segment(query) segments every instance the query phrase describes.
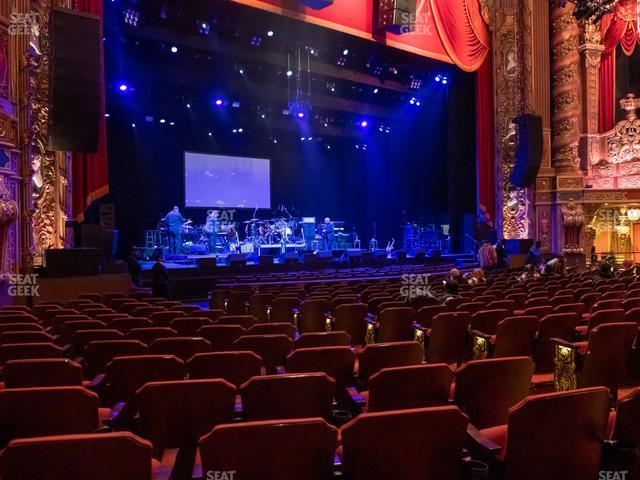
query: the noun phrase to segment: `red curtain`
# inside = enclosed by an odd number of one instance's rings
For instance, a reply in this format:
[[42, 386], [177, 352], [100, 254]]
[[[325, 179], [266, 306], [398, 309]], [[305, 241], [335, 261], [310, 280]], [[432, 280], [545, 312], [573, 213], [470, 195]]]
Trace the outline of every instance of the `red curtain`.
[[482, 17], [478, 0], [430, 0], [431, 8], [440, 38], [448, 54], [456, 65], [462, 69], [469, 72], [478, 70], [484, 62], [490, 47], [490, 32]]
[[[109, 190], [108, 177], [108, 163], [106, 139], [106, 127], [104, 114], [105, 110], [105, 94], [103, 81], [101, 95], [102, 99], [101, 120], [97, 153], [73, 153], [72, 158], [72, 210], [73, 220], [84, 221], [84, 213], [91, 203], [107, 194]], [[95, 15], [102, 17], [103, 11], [102, 0], [77, 0], [78, 11]], [[104, 72], [104, 66], [102, 65], [101, 71]]]
[[615, 127], [616, 95], [615, 89], [616, 49], [619, 43], [625, 55], [632, 55], [637, 44], [640, 40], [639, 32], [637, 30], [637, 0], [621, 0], [614, 13], [605, 16], [602, 21], [601, 30], [605, 51], [602, 56], [600, 76], [599, 129], [602, 133], [608, 131]]
[[491, 56], [489, 54], [477, 72], [476, 97], [476, 164], [477, 196], [478, 208], [485, 218], [492, 223], [495, 213], [494, 144], [493, 89], [493, 68]]

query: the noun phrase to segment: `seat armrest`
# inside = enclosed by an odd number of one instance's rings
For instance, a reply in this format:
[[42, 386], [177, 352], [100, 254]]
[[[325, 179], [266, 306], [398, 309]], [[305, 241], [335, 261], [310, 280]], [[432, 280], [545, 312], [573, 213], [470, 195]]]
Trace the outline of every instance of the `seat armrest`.
[[96, 393], [100, 394], [106, 384], [106, 374], [102, 373], [97, 375], [89, 384], [85, 385], [85, 388]]
[[62, 347], [62, 356], [66, 358], [71, 358], [71, 356], [73, 353], [73, 347], [71, 344], [67, 344], [63, 346]]
[[328, 331], [332, 331], [335, 319], [331, 312], [325, 312], [325, 330]]
[[471, 338], [473, 359], [475, 360], [486, 359], [492, 356], [492, 352], [491, 335], [486, 334], [477, 330], [470, 330], [469, 334]]
[[284, 366], [277, 366], [276, 369], [276, 374], [279, 375], [285, 374], [287, 373]]
[[488, 457], [495, 457], [500, 454], [502, 447], [482, 435], [480, 431], [472, 424], [468, 424], [467, 431], [467, 437], [471, 447], [477, 451], [482, 455]]
[[366, 402], [363, 396], [357, 391], [355, 387], [347, 387], [346, 389], [352, 400], [357, 406], [362, 407], [366, 405]]
[[560, 338], [551, 338], [550, 340], [553, 344], [572, 349], [577, 351], [578, 350], [578, 346], [574, 343]]
[[490, 341], [492, 336], [478, 330], [470, 330], [470, 332], [469, 332], [472, 336], [476, 336]]

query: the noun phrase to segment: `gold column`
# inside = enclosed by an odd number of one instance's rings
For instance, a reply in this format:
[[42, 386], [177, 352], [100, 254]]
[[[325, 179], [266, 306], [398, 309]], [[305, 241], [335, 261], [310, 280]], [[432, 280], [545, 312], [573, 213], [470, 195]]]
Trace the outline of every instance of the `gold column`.
[[552, 34], [551, 38], [552, 56], [552, 162], [558, 173], [572, 175], [578, 174], [579, 167], [578, 146], [580, 140], [581, 124], [581, 87], [580, 76], [579, 31], [578, 24], [573, 15], [575, 6], [569, 2], [565, 7], [560, 7], [558, 0], [554, 0], [551, 9], [551, 18]]

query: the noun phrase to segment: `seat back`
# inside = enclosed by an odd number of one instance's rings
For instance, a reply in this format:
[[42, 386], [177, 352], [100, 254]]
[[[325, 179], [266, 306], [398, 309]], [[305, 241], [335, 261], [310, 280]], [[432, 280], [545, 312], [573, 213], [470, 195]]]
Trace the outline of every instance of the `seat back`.
[[367, 327], [367, 323], [365, 319], [369, 310], [366, 305], [362, 303], [351, 303], [337, 306], [334, 310], [334, 317], [335, 319], [333, 329], [335, 331], [344, 331], [348, 333], [351, 339], [351, 343], [354, 345], [364, 345]]
[[292, 323], [286, 322], [281, 322], [279, 323], [261, 323], [252, 325], [247, 331], [247, 335], [283, 334], [286, 335], [292, 340], [295, 340], [297, 332], [296, 327]]
[[154, 323], [147, 318], [143, 317], [126, 317], [122, 318], [116, 318], [111, 321], [110, 326], [112, 328], [120, 331], [126, 335], [131, 329], [138, 328], [153, 327]]
[[331, 310], [331, 305], [328, 301], [320, 299], [310, 299], [303, 302], [300, 308], [299, 329], [301, 333], [326, 331], [326, 316], [325, 314]]
[[37, 479], [58, 480], [78, 479], [107, 480], [151, 480], [151, 463], [152, 449], [149, 443], [128, 432], [116, 432], [101, 434], [67, 435], [14, 440], [0, 455], [0, 477], [7, 480], [18, 479]]
[[143, 327], [141, 328], [132, 328], [127, 334], [127, 338], [134, 340], [138, 340], [147, 345], [149, 345], [157, 339], [174, 337], [178, 336], [176, 331], [168, 327]]
[[466, 364], [456, 372], [455, 402], [469, 417], [469, 422], [479, 429], [506, 424], [509, 409], [527, 396], [534, 369], [534, 363], [527, 357], [514, 357], [510, 358], [489, 359], [472, 361]]
[[108, 364], [116, 357], [121, 356], [128, 356], [145, 355], [149, 352], [147, 345], [137, 340], [101, 340], [97, 341], [92, 341], [88, 343], [84, 350], [84, 356], [87, 366], [87, 373], [90, 378], [100, 373], [104, 373]]
[[53, 343], [53, 337], [43, 331], [12, 331], [8, 332], [0, 333], [0, 345], [5, 344], [30, 343]]
[[118, 340], [123, 340], [126, 338], [124, 334], [117, 330], [104, 328], [106, 329], [86, 330], [78, 330], [72, 337], [72, 343], [76, 352], [81, 353], [89, 343], [95, 341]]
[[316, 348], [308, 348], [298, 349], [289, 355], [286, 361], [286, 371], [289, 373], [300, 373], [321, 372], [325, 373], [336, 382], [336, 392], [351, 385], [353, 380], [353, 374], [356, 356], [354, 352], [348, 347], [318, 347]]
[[206, 339], [211, 343], [213, 351], [217, 351], [234, 350], [233, 344], [237, 339], [246, 334], [247, 330], [243, 327], [239, 325], [219, 325], [207, 325], [202, 327], [197, 331], [198, 335]]
[[320, 417], [325, 419], [330, 417], [335, 390], [335, 381], [323, 373], [308, 373], [297, 374], [271, 375], [251, 378], [240, 388], [243, 410], [243, 419], [250, 420], [264, 420]]
[[632, 392], [617, 402], [616, 415], [611, 435], [611, 440], [618, 442], [622, 445], [629, 447], [633, 447], [637, 448], [640, 444], [640, 388], [635, 388]]
[[254, 316], [260, 323], [265, 323], [269, 322], [269, 317], [268, 310], [272, 304], [273, 300], [273, 294], [269, 293], [258, 293], [252, 295], [249, 299], [249, 314]]
[[318, 417], [313, 419], [277, 420], [220, 425], [199, 440], [203, 473], [222, 471], [234, 471], [238, 479], [255, 479], [264, 478], [267, 471], [270, 478], [281, 480], [324, 480], [333, 476], [333, 463], [337, 438], [337, 430]]
[[470, 322], [469, 315], [465, 312], [450, 312], [437, 315], [432, 321], [432, 328], [426, 355], [428, 363], [446, 363], [450, 364], [459, 362], [464, 356]]
[[8, 344], [0, 345], [0, 367], [10, 360], [25, 359], [62, 358], [62, 348], [52, 343], [23, 343], [19, 344]]
[[579, 320], [578, 314], [574, 313], [552, 313], [541, 319], [538, 328], [538, 333], [534, 349], [533, 359], [536, 366], [536, 372], [549, 372], [554, 370], [555, 345], [550, 339], [557, 338], [569, 341], [573, 339], [574, 332]]
[[211, 344], [205, 339], [201, 337], [170, 337], [166, 338], [160, 338], [153, 341], [149, 347], [150, 354], [169, 355], [173, 355], [185, 362], [198, 353], [202, 353], [211, 351]]
[[280, 297], [274, 299], [271, 312], [270, 313], [270, 322], [294, 322], [294, 311], [300, 308], [301, 302], [299, 298], [295, 297]]
[[598, 310], [592, 313], [589, 317], [588, 331], [592, 330], [598, 326], [607, 323], [619, 323], [625, 321], [625, 311], [619, 307], [614, 309], [606, 309]]
[[145, 384], [136, 394], [136, 403], [140, 416], [140, 430], [143, 436], [151, 441], [156, 452], [169, 448], [194, 447], [200, 437], [213, 429], [216, 425], [233, 421], [236, 390], [234, 386], [221, 379], [207, 379], [205, 380], [188, 380], [153, 382]]
[[631, 356], [633, 344], [638, 332], [638, 327], [636, 323], [626, 322], [628, 323], [610, 323], [602, 324], [592, 330], [589, 337], [589, 342], [586, 356], [578, 375], [578, 383], [579, 387], [602, 386], [607, 386], [614, 396], [618, 386], [625, 378], [627, 364]]
[[82, 367], [78, 364], [68, 359], [58, 358], [52, 358], [50, 359], [36, 359], [12, 360], [6, 363], [2, 372], [6, 388], [54, 387], [63, 386], [82, 386]]
[[581, 480], [598, 478], [604, 438], [611, 398], [605, 387], [594, 387], [585, 389], [531, 396], [521, 402], [510, 410], [508, 420], [507, 444], [504, 453], [504, 478], [528, 480], [541, 479]]
[[530, 356], [532, 355], [536, 334], [538, 330], [539, 322], [538, 318], [534, 316], [519, 316], [506, 318], [499, 323], [497, 327], [495, 345], [493, 358], [520, 356]]
[[415, 317], [415, 321], [423, 327], [426, 328], [431, 328], [433, 318], [440, 313], [448, 312], [450, 310], [444, 305], [441, 304], [437, 305], [431, 305], [420, 308], [417, 312]]
[[185, 373], [184, 361], [172, 355], [144, 355], [141, 356], [115, 357], [107, 366], [106, 372], [110, 398], [115, 401], [128, 401], [133, 399], [137, 390], [149, 382], [160, 381], [183, 380]]
[[403, 341], [410, 341], [413, 337], [413, 331], [412, 326], [415, 316], [415, 311], [409, 307], [392, 307], [383, 309], [377, 319], [378, 323], [377, 341], [382, 343], [386, 342]]
[[482, 310], [478, 311], [471, 316], [470, 329], [482, 332], [488, 335], [492, 335], [496, 334], [498, 324], [508, 316], [509, 312], [504, 309], [495, 309], [491, 310]]
[[346, 477], [355, 480], [420, 479], [460, 479], [462, 464], [462, 451], [466, 437], [467, 419], [456, 406], [440, 407], [362, 414], [342, 428], [343, 450], [343, 467]]
[[310, 348], [330, 346], [349, 346], [351, 342], [351, 339], [348, 333], [344, 331], [332, 331], [328, 332], [311, 332], [302, 334], [295, 340], [294, 345], [296, 349], [303, 348]]
[[178, 332], [178, 336], [186, 337], [191, 336], [196, 336], [199, 329], [204, 326], [213, 324], [213, 321], [205, 317], [181, 317], [171, 321], [170, 326], [172, 328]]
[[226, 315], [218, 318], [216, 325], [233, 325], [240, 326], [246, 329], [248, 329], [252, 326], [258, 323], [257, 319], [251, 315]]
[[206, 379], [221, 378], [225, 380], [238, 388], [252, 377], [260, 375], [262, 364], [262, 359], [252, 351], [231, 351], [227, 352], [216, 352], [200, 353], [193, 356], [186, 364], [188, 373], [190, 379]]
[[177, 318], [181, 318], [186, 317], [186, 313], [179, 311], [158, 311], [149, 315], [149, 319], [152, 321], [155, 326], [160, 327], [169, 327], [171, 322], [172, 321]]
[[92, 433], [99, 427], [98, 408], [98, 395], [78, 386], [67, 387], [48, 387], [20, 388], [0, 390], [0, 444], [5, 445], [10, 441], [17, 438], [26, 438], [42, 436], [81, 433]]
[[419, 343], [411, 341], [406, 342], [380, 343], [367, 345], [358, 356], [359, 364], [359, 370], [358, 375], [362, 380], [367, 380], [374, 374], [384, 368], [396, 367], [414, 365], [418, 365], [422, 363], [424, 358], [424, 349]]
[[226, 309], [229, 315], [247, 315], [248, 303], [252, 292], [247, 291], [233, 291], [228, 294], [227, 299]]
[[293, 341], [286, 335], [245, 335], [237, 339], [233, 344], [234, 350], [246, 350], [254, 352], [261, 357], [267, 373], [275, 373], [277, 368], [284, 365], [288, 354], [293, 350]]
[[447, 405], [453, 376], [452, 370], [445, 364], [430, 364], [399, 367], [383, 368], [369, 378], [369, 392], [367, 408], [368, 412], [421, 408]]

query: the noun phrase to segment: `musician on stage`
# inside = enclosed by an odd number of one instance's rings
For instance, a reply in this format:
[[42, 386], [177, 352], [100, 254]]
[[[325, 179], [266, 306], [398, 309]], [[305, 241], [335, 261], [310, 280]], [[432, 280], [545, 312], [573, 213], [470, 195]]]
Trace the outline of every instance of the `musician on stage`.
[[218, 213], [214, 210], [208, 210], [205, 225], [203, 229], [208, 236], [209, 240], [209, 249], [210, 253], [216, 253], [217, 244], [218, 238]]
[[174, 206], [172, 210], [164, 217], [164, 221], [167, 223], [169, 238], [169, 249], [172, 254], [177, 254], [181, 252], [182, 246], [182, 227], [185, 220], [181, 214], [178, 206]]
[[332, 250], [335, 245], [335, 237], [334, 233], [335, 227], [334, 223], [331, 221], [329, 217], [325, 217], [322, 229], [322, 234], [324, 245], [326, 250]]

